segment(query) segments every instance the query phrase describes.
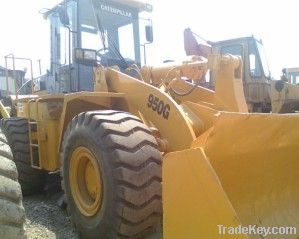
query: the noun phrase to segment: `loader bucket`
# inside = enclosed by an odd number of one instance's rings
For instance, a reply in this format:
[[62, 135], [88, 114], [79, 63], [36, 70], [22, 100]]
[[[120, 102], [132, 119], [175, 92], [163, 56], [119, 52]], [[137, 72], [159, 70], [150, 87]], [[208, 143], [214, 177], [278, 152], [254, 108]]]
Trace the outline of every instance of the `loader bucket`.
[[[220, 113], [209, 133], [203, 135], [204, 139], [199, 137], [193, 144], [191, 149], [171, 153], [165, 156], [163, 163], [163, 196], [164, 218], [164, 235], [165, 239], [186, 238], [203, 238], [207, 239], [228, 238], [288, 238], [299, 239], [299, 219], [299, 115], [295, 114], [289, 115], [225, 113]], [[266, 235], [255, 235], [251, 232], [247, 234], [222, 234], [219, 230], [220, 225], [227, 227], [250, 226], [283, 228], [276, 234]]]

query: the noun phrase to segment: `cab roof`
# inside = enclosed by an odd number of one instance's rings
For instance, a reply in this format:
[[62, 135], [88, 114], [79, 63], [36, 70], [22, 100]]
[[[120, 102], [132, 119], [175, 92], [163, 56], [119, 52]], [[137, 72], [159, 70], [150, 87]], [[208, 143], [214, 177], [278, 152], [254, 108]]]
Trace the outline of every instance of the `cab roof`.
[[[153, 10], [153, 6], [149, 3], [142, 0], [105, 0], [106, 3], [112, 2], [114, 3], [123, 5], [131, 7], [136, 9], [140, 12], [144, 11], [148, 12], [152, 12]], [[53, 8], [46, 11], [41, 14], [43, 14], [45, 19], [60, 6], [63, 4], [63, 0], [62, 2], [53, 7]], [[79, 1], [77, 0], [65, 0], [68, 2], [75, 1]]]
[[144, 1], [138, 0], [109, 0], [112, 2], [116, 2], [114, 3], [125, 5], [130, 7], [137, 8], [140, 12], [144, 11], [148, 12], [152, 12], [153, 10], [153, 6], [150, 4]]
[[209, 41], [210, 45], [214, 46], [226, 44], [230, 44], [231, 43], [245, 41], [252, 40], [262, 43], [260, 39], [259, 41], [255, 36], [251, 35], [253, 36], [242, 37], [230, 39], [218, 41], [210, 42]]

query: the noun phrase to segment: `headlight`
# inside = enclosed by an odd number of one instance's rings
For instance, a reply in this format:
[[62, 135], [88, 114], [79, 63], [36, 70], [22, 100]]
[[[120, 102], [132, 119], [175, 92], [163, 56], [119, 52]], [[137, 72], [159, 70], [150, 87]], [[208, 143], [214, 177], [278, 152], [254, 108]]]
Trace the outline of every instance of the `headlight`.
[[83, 50], [83, 56], [85, 60], [96, 60], [96, 51], [90, 50]]
[[96, 64], [97, 57], [96, 55], [96, 51], [91, 49], [75, 48], [74, 50], [73, 59], [76, 63], [85, 65], [92, 66]]

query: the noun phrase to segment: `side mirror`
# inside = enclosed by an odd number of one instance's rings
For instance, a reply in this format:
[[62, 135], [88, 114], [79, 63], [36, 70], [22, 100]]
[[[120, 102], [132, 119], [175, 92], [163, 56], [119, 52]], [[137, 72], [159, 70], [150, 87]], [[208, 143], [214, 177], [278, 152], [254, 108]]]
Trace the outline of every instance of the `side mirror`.
[[59, 17], [61, 23], [65, 26], [69, 26], [70, 24], [70, 22], [67, 11], [65, 7], [66, 6], [60, 6], [57, 10]]
[[146, 39], [148, 43], [152, 43], [153, 41], [153, 29], [152, 25], [146, 25], [145, 27]]
[[88, 49], [79, 48], [75, 48], [73, 54], [73, 61], [76, 63], [88, 66], [95, 66], [97, 62], [97, 52], [96, 50]]
[[287, 74], [287, 70], [288, 69], [284, 68], [282, 70], [281, 82], [282, 81], [288, 82], [289, 80]]
[[287, 70], [288, 69], [284, 68], [283, 67], [282, 72], [285, 76], [287, 74]]

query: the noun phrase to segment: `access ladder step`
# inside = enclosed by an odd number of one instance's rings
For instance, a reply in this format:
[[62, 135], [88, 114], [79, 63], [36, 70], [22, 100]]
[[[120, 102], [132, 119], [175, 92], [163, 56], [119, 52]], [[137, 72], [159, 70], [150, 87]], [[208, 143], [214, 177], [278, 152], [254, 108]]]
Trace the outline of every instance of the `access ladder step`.
[[31, 142], [30, 146], [38, 148], [40, 146], [37, 144], [32, 144]]

